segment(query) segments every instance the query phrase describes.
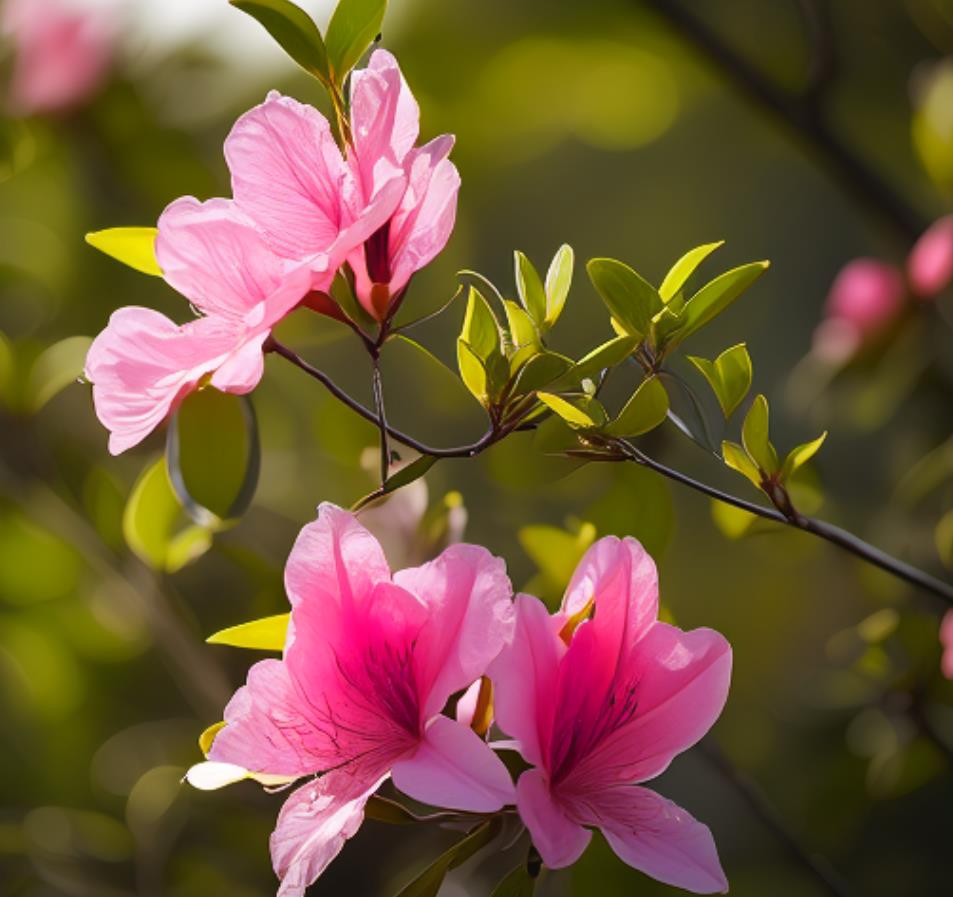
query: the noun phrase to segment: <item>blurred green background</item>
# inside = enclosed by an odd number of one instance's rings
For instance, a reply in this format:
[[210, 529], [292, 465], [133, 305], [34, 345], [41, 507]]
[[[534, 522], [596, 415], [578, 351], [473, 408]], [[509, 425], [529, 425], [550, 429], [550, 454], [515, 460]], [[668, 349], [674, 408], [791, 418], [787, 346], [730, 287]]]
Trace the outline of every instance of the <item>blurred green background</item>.
[[[285, 609], [280, 570], [295, 535], [322, 499], [348, 505], [374, 485], [360, 458], [376, 434], [298, 371], [273, 356], [253, 400], [261, 428], [263, 474], [250, 511], [199, 559], [174, 573], [153, 573], [124, 546], [121, 515], [136, 478], [162, 454], [162, 434], [118, 459], [110, 458], [85, 384], [56, 382], [64, 364], [43, 351], [69, 336], [94, 336], [120, 304], [145, 304], [185, 321], [188, 306], [161, 282], [126, 269], [83, 245], [85, 232], [118, 225], [150, 225], [176, 196], [228, 193], [221, 143], [235, 118], [273, 87], [320, 106], [325, 98], [253, 22], [220, 0], [150, 5], [128, 0], [120, 63], [100, 94], [67, 116], [3, 119], [0, 197], [0, 894], [195, 897], [273, 894], [266, 841], [282, 799], [248, 783], [207, 795], [179, 784], [185, 769], [200, 758], [196, 743], [256, 655], [202, 643], [216, 629]], [[769, 275], [689, 347], [706, 358], [745, 339], [782, 447], [833, 431], [815, 467], [825, 500], [819, 514], [948, 579], [953, 548], [934, 532], [953, 504], [953, 358], [949, 296], [903, 325], [885, 344], [829, 383], [814, 384], [804, 362], [829, 284], [842, 263], [860, 254], [902, 262], [908, 243], [828, 170], [809, 142], [736, 92], [681, 36], [637, 1], [544, 2], [392, 0], [384, 32], [421, 104], [423, 136], [453, 131], [463, 181], [456, 231], [446, 252], [413, 283], [407, 314], [435, 309], [453, 294], [461, 268], [476, 268], [512, 295], [512, 251], [519, 247], [542, 268], [562, 241], [573, 245], [579, 262], [567, 310], [554, 335], [555, 348], [577, 355], [612, 335], [602, 306], [581, 269], [589, 256], [617, 256], [656, 282], [683, 250], [726, 238], [716, 271], [759, 257], [773, 260]], [[759, 525], [735, 540], [714, 524], [710, 502], [630, 465], [591, 465], [567, 477], [520, 435], [473, 461], [441, 462], [427, 476], [431, 503], [457, 490], [467, 511], [466, 537], [505, 557], [514, 582], [558, 594], [580, 525], [641, 538], [660, 563], [663, 601], [682, 627], [718, 627], [735, 646], [735, 678], [727, 709], [709, 737], [766, 796], [790, 831], [862, 895], [939, 894], [948, 888], [953, 775], [953, 687], [938, 675], [940, 606], [805, 535]], [[953, 96], [935, 68], [953, 48], [953, 5], [945, 0], [840, 0], [830, 5], [838, 65], [827, 99], [836, 131], [928, 222], [951, 209]], [[719, 772], [697, 750], [677, 760], [656, 787], [712, 827], [734, 895], [810, 895], [824, 893]], [[456, 444], [482, 432], [481, 411], [456, 379], [397, 344], [384, 355], [391, 422], [433, 444]], [[801, 85], [812, 48], [797, 1], [684, 0], [728, 42], [786, 89]], [[449, 833], [368, 825], [314, 888], [314, 894], [389, 894], [449, 842]], [[303, 310], [283, 325], [282, 338], [368, 403], [370, 374], [348, 331]], [[606, 897], [672, 892], [622, 865], [598, 838], [575, 869], [546, 876], [538, 894]], [[645, 442], [655, 457], [749, 498], [749, 486], [666, 425]], [[468, 864], [446, 886], [446, 895], [485, 894], [519, 854]], [[461, 304], [415, 334], [451, 367]], [[321, 22], [328, 4], [302, 2]]]

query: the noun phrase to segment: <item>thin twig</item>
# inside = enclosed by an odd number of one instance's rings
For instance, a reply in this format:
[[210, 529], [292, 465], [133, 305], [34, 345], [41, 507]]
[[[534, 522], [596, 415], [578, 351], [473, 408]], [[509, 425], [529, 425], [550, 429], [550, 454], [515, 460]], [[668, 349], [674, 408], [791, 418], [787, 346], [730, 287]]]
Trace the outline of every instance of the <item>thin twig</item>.
[[390, 466], [390, 450], [388, 442], [388, 429], [381, 376], [379, 352], [375, 350], [371, 355], [372, 365], [372, 383], [380, 445], [380, 480], [382, 489], [387, 480]]

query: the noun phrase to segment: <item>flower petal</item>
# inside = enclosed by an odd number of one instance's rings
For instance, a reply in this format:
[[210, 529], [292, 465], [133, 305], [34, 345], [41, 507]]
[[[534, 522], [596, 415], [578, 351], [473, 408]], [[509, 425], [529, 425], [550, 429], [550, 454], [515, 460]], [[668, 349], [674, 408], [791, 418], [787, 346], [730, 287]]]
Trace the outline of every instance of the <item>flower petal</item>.
[[521, 775], [517, 784], [517, 805], [520, 816], [530, 833], [534, 844], [547, 867], [557, 869], [571, 865], [579, 859], [591, 840], [591, 832], [569, 817], [562, 806], [553, 800], [545, 775], [540, 769], [531, 769]]
[[721, 867], [713, 837], [708, 827], [694, 819], [689, 813], [651, 790], [635, 786], [620, 786], [590, 795], [572, 807], [580, 821], [600, 828], [615, 853], [629, 865], [664, 883], [698, 893], [722, 893], [728, 891], [728, 882]]
[[363, 821], [366, 802], [386, 777], [369, 781], [336, 771], [309, 783], [295, 791], [283, 805], [270, 841], [273, 866], [281, 882], [278, 892], [279, 897], [303, 897], [308, 886], [318, 878], [341, 850], [345, 842], [357, 832]]
[[396, 763], [393, 768], [392, 775], [395, 786], [412, 798], [431, 805], [474, 812], [493, 812], [514, 801], [515, 793], [510, 774], [496, 753], [470, 728], [444, 716], [438, 716], [433, 720], [415, 754]]

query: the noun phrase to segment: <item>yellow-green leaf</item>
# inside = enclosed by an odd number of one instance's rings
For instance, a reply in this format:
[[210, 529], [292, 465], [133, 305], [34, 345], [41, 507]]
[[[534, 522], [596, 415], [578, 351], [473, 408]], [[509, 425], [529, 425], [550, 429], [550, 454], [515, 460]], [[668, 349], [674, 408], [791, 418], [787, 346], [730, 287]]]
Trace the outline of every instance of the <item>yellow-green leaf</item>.
[[544, 323], [547, 328], [552, 327], [556, 322], [561, 314], [566, 302], [571, 285], [574, 265], [574, 253], [572, 247], [567, 244], [563, 244], [554, 256], [547, 273], [544, 287], [546, 299], [546, 310]]
[[576, 404], [560, 396], [545, 392], [538, 392], [537, 397], [563, 420], [575, 427], [591, 428], [599, 425], [596, 419]]
[[650, 377], [642, 383], [628, 401], [619, 414], [605, 429], [608, 434], [620, 437], [634, 437], [648, 432], [661, 424], [666, 418], [669, 408], [669, 401], [667, 392], [658, 377]]
[[284, 649], [290, 617], [290, 612], [254, 620], [218, 631], [206, 639], [207, 643], [259, 650], [280, 651]]
[[514, 254], [515, 276], [518, 294], [523, 306], [538, 326], [542, 326], [547, 316], [547, 297], [543, 284], [535, 267], [523, 252], [517, 251]]
[[201, 752], [207, 757], [216, 736], [226, 725], [225, 721], [220, 721], [207, 727], [199, 736], [198, 742]]
[[742, 446], [730, 441], [722, 441], [722, 456], [726, 464], [750, 480], [756, 487], [760, 488], [762, 478], [757, 466], [751, 460]]
[[459, 372], [464, 384], [474, 397], [484, 405], [488, 404], [487, 377], [484, 364], [470, 345], [461, 337], [457, 342], [457, 355]]
[[155, 276], [163, 276], [155, 255], [155, 242], [158, 232], [155, 227], [122, 227], [107, 229], [87, 234], [85, 238], [87, 243], [107, 255], [140, 272]]
[[596, 377], [605, 369], [613, 367], [628, 358], [638, 345], [638, 338], [627, 335], [623, 335], [610, 340], [591, 351], [577, 362], [553, 384], [554, 391], [577, 388], [583, 379]]
[[820, 436], [809, 442], [799, 445], [790, 451], [784, 461], [781, 472], [781, 477], [782, 482], [786, 480], [796, 471], [811, 459], [819, 451], [829, 433], [825, 430]]
[[65, 339], [50, 346], [40, 354], [32, 364], [26, 384], [25, 403], [28, 410], [35, 413], [66, 387], [78, 381], [84, 371], [85, 359], [92, 341], [89, 337], [78, 336]]
[[689, 251], [678, 260], [665, 277], [659, 289], [659, 293], [664, 303], [668, 303], [681, 291], [687, 281], [701, 263], [714, 251], [724, 245], [724, 241], [718, 241], [697, 247]]
[[380, 33], [387, 6], [387, 0], [339, 0], [328, 26], [326, 37], [327, 58], [333, 78], [337, 85], [343, 85], [346, 77]]
[[730, 416], [746, 396], [751, 386], [753, 375], [751, 360], [745, 344], [741, 343], [724, 351], [712, 362], [701, 357], [687, 356], [688, 360], [699, 370], [709, 383], [718, 400], [726, 419]]
[[747, 533], [759, 518], [750, 512], [717, 500], [711, 500], [711, 513], [712, 519], [716, 526], [723, 535], [732, 540], [739, 539]]
[[588, 261], [587, 270], [593, 284], [608, 308], [614, 320], [630, 335], [640, 337], [647, 336], [653, 316], [661, 309], [663, 304], [656, 290], [628, 265], [613, 259], [599, 258]]
[[742, 428], [742, 441], [745, 449], [751, 461], [759, 467], [762, 472], [769, 475], [778, 472], [779, 466], [779, 460], [775, 449], [769, 440], [769, 412], [767, 400], [763, 394], [759, 394], [755, 398], [745, 417]]

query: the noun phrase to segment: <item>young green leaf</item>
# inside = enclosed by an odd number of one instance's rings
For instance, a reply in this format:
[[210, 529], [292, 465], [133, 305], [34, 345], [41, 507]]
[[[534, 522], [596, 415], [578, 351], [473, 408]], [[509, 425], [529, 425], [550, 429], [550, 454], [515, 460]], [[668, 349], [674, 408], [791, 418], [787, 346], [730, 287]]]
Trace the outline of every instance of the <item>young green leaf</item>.
[[672, 345], [680, 343], [698, 330], [727, 308], [760, 277], [769, 266], [769, 262], [761, 261], [744, 265], [726, 272], [705, 285], [687, 301], [680, 315], [684, 322], [678, 332]]
[[357, 501], [351, 509], [355, 512], [377, 500], [392, 493], [405, 486], [409, 485], [424, 476], [427, 472], [436, 462], [438, 458], [432, 455], [422, 455], [402, 466], [386, 480], [382, 487]]
[[155, 256], [155, 242], [158, 231], [153, 227], [123, 227], [107, 229], [86, 234], [85, 239], [87, 243], [105, 254], [142, 273], [161, 277], [162, 273]]
[[340, 0], [329, 23], [326, 37], [327, 57], [332, 77], [337, 85], [342, 86], [348, 74], [358, 62], [380, 33], [387, 5], [387, 0]]
[[741, 343], [724, 351], [712, 362], [701, 357], [687, 356], [688, 360], [702, 373], [715, 393], [726, 419], [730, 416], [746, 396], [751, 386], [753, 375], [751, 360], [745, 344]]
[[483, 362], [471, 346], [462, 338], [457, 339], [457, 352], [458, 366], [461, 378], [464, 384], [473, 396], [482, 404], [486, 406], [489, 400], [486, 368]]
[[791, 450], [786, 457], [781, 470], [780, 478], [783, 483], [813, 457], [819, 450], [829, 434], [825, 430], [820, 436], [809, 442], [800, 445]]
[[238, 517], [247, 509], [256, 490], [260, 468], [260, 447], [256, 416], [248, 398], [205, 388], [187, 397], [173, 416], [167, 433], [167, 460], [170, 478], [177, 495], [188, 513], [199, 524], [210, 526]]
[[326, 48], [318, 27], [306, 12], [289, 0], [230, 0], [231, 4], [256, 19], [294, 61], [306, 71], [326, 84], [330, 84], [331, 78]]
[[459, 339], [463, 339], [484, 363], [493, 352], [501, 350], [501, 336], [497, 319], [483, 295], [476, 288], [470, 287], [467, 307]]
[[206, 639], [207, 643], [257, 650], [280, 651], [284, 649], [290, 617], [289, 612], [262, 618], [218, 631]]
[[521, 396], [549, 385], [561, 379], [564, 374], [572, 369], [574, 363], [569, 359], [557, 353], [546, 351], [531, 356], [519, 370], [513, 392], [513, 396]]
[[668, 303], [682, 290], [685, 284], [700, 264], [714, 251], [724, 245], [724, 240], [712, 243], [705, 244], [691, 250], [681, 257], [673, 266], [664, 279], [659, 289], [659, 293], [664, 303]]
[[769, 411], [767, 401], [763, 394], [759, 394], [755, 398], [745, 417], [742, 427], [742, 440], [745, 450], [750, 458], [764, 474], [770, 475], [776, 473], [780, 466], [776, 450], [771, 443], [769, 437]]
[[543, 284], [535, 267], [525, 254], [517, 250], [514, 254], [515, 276], [518, 295], [523, 306], [539, 327], [543, 326], [547, 316], [547, 297]]
[[572, 247], [567, 244], [563, 244], [556, 253], [548, 269], [544, 287], [546, 299], [546, 310], [544, 324], [546, 328], [552, 327], [556, 322], [561, 314], [568, 296], [573, 274], [574, 262], [574, 253]]
[[588, 261], [587, 270], [593, 284], [608, 308], [614, 320], [630, 335], [643, 338], [647, 335], [653, 316], [662, 309], [662, 301], [656, 290], [635, 271], [623, 263], [612, 259], [598, 258]]
[[648, 432], [661, 424], [666, 418], [669, 408], [668, 394], [658, 377], [650, 377], [642, 383], [623, 408], [619, 415], [606, 428], [607, 434], [619, 437], [634, 437]]
[[69, 385], [76, 383], [83, 373], [85, 361], [91, 342], [90, 338], [81, 336], [67, 338], [50, 346], [41, 353], [32, 364], [26, 383], [24, 400], [27, 410], [35, 414], [54, 397]]
[[564, 373], [553, 385], [553, 391], [558, 391], [578, 388], [583, 379], [597, 377], [603, 370], [613, 367], [623, 362], [634, 350], [640, 341], [635, 337], [626, 335], [612, 339], [591, 351]]
[[563, 420], [575, 428], [593, 428], [599, 426], [597, 419], [584, 407], [581, 401], [571, 401], [563, 397], [547, 392], [538, 392], [537, 397]]
[[504, 308], [507, 318], [512, 353], [511, 358], [511, 367], [514, 372], [530, 357], [542, 351], [542, 346], [539, 331], [531, 316], [521, 307], [516, 303], [510, 300], [504, 300]]
[[722, 456], [725, 463], [751, 481], [760, 490], [762, 478], [757, 466], [748, 456], [744, 448], [736, 443], [728, 441], [722, 441]]

